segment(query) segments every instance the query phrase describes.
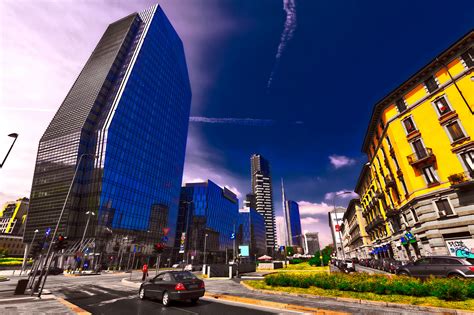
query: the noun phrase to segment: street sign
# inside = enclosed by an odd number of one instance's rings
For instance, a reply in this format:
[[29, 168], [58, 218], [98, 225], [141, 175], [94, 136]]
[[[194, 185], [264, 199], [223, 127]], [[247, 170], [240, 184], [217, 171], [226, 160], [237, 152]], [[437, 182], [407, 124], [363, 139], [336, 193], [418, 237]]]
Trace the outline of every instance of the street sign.
[[335, 225], [335, 230], [336, 232], [340, 232], [340, 225], [338, 224]]
[[170, 229], [171, 228], [163, 228], [163, 232], [165, 236], [169, 233]]
[[233, 240], [236, 238], [236, 233], [234, 232], [230, 234], [230, 239]]
[[185, 248], [184, 248], [186, 237], [186, 233], [184, 232], [183, 231], [180, 239], [180, 246], [179, 253], [181, 253], [181, 254], [185, 252]]
[[50, 236], [49, 235], [51, 231], [51, 228], [47, 228], [45, 234], [46, 236]]
[[161, 239], [161, 240], [163, 243], [167, 243], [169, 239], [168, 240], [168, 236], [163, 236]]

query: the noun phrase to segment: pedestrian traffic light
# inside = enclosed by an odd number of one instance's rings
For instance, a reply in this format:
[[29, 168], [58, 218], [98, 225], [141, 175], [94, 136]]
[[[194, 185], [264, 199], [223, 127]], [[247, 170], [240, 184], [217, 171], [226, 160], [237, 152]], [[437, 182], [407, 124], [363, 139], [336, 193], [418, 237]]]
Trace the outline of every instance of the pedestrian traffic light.
[[67, 246], [67, 237], [62, 236], [64, 235], [59, 235], [56, 240], [54, 249], [57, 251], [60, 251], [66, 248]]
[[154, 251], [156, 254], [160, 254], [164, 251], [165, 245], [161, 243], [156, 243], [154, 246]]

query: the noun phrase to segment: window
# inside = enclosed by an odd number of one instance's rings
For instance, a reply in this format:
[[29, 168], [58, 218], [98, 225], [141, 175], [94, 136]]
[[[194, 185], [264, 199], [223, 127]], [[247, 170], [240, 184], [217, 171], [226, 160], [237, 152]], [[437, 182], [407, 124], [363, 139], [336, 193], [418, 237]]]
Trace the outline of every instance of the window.
[[447, 100], [445, 96], [443, 96], [437, 99], [433, 102], [440, 116], [445, 114], [451, 111], [451, 107], [449, 105]]
[[410, 210], [412, 214], [413, 220], [414, 218], [415, 223], [419, 221], [419, 219], [417, 215], [416, 210], [413, 208], [410, 209]]
[[465, 135], [458, 121], [453, 121], [455, 122], [450, 123], [447, 125], [446, 126], [447, 129], [453, 142], [463, 138], [465, 137]]
[[427, 152], [421, 140], [422, 139], [418, 139], [414, 141], [413, 140], [412, 144], [415, 152], [418, 159], [422, 159], [426, 157], [427, 156]]
[[429, 77], [424, 83], [427, 89], [430, 93], [438, 89], [438, 84], [434, 76]]
[[164, 274], [163, 279], [163, 281], [171, 281], [173, 280], [170, 274], [169, 273], [165, 273], [167, 274]]
[[427, 183], [430, 184], [438, 183], [439, 181], [436, 172], [433, 167], [434, 166], [430, 166], [422, 168], [424, 176]]
[[474, 150], [469, 151], [464, 153], [461, 153], [460, 155], [466, 167], [470, 173], [474, 172]]
[[404, 112], [407, 108], [405, 102], [403, 98], [400, 99], [396, 101], [396, 106], [399, 112], [400, 113]]
[[430, 260], [432, 259], [429, 258], [425, 258], [417, 260], [414, 264], [417, 265], [428, 265], [430, 264]]
[[466, 64], [467, 67], [471, 67], [474, 66], [474, 48], [471, 47], [468, 51], [460, 55]]
[[454, 214], [453, 213], [453, 211], [449, 202], [448, 199], [440, 199], [435, 202], [438, 212], [440, 216], [441, 217]]
[[417, 130], [415, 125], [413, 121], [413, 119], [410, 115], [410, 117], [408, 117], [403, 120], [403, 124], [405, 128], [406, 133], [409, 134], [412, 132]]
[[409, 222], [407, 217], [405, 213], [402, 213], [402, 215], [404, 222], [406, 226], [406, 229], [409, 225]]
[[408, 190], [405, 182], [403, 176], [401, 176], [400, 175], [399, 180], [402, 185], [402, 187], [404, 191], [405, 195], [408, 195]]

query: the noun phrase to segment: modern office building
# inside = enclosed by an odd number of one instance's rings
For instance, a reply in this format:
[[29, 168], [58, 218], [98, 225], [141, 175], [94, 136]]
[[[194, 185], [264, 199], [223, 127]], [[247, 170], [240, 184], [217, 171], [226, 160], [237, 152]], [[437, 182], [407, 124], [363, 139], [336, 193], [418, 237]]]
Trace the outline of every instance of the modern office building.
[[343, 238], [344, 251], [346, 257], [357, 258], [361, 259], [365, 258], [369, 258], [369, 253], [371, 249], [370, 244], [370, 239], [365, 229], [366, 225], [366, 220], [362, 214], [362, 210], [359, 199], [352, 199], [349, 203], [342, 220], [341, 231]]
[[329, 225], [333, 241], [335, 252], [338, 259], [344, 258], [342, 239], [341, 226], [343, 222], [343, 216], [346, 209], [342, 207], [337, 207], [328, 213], [328, 217]]
[[244, 207], [243, 209], [239, 209], [239, 227], [237, 231], [238, 245], [249, 246], [249, 252], [250, 260], [253, 260], [267, 253], [266, 246], [266, 234], [264, 217], [253, 208]]
[[238, 200], [235, 194], [226, 188], [221, 188], [209, 179], [207, 182], [197, 183], [188, 183], [181, 189], [180, 208], [179, 218], [177, 226], [175, 247], [180, 249], [181, 245], [181, 238], [184, 232], [184, 237], [183, 252], [178, 255], [176, 260], [185, 260], [189, 262], [198, 263], [204, 262], [204, 253], [206, 253], [206, 263], [216, 262], [225, 262], [226, 254], [231, 256], [234, 245], [234, 241], [231, 237], [232, 232], [237, 234], [239, 222], [239, 216], [238, 212], [239, 206]]
[[474, 255], [474, 136], [474, 31], [471, 31], [430, 61], [399, 86], [375, 104], [361, 150], [368, 155], [368, 164], [362, 168], [355, 190], [361, 197], [360, 201], [367, 224], [365, 228], [368, 233], [373, 248], [372, 254], [377, 257], [391, 257], [404, 260], [429, 255]]
[[305, 254], [313, 255], [318, 251], [320, 250], [319, 239], [319, 233], [317, 232], [308, 232], [304, 234], [304, 248]]
[[151, 253], [152, 244], [167, 236], [171, 245], [174, 241], [189, 119], [191, 92], [182, 42], [161, 8], [156, 5], [142, 12], [131, 14], [109, 25], [40, 140], [32, 187], [30, 204], [24, 242], [31, 242], [35, 228], [42, 233], [48, 228], [54, 228], [66, 199], [68, 188], [72, 182], [72, 187], [59, 228], [59, 233], [68, 237], [72, 241], [80, 239], [84, 233], [89, 210], [92, 214], [86, 235], [86, 244], [93, 245], [93, 250], [99, 252], [114, 250], [124, 238], [143, 249], [142, 253]]
[[252, 193], [255, 197], [255, 208], [258, 213], [262, 214], [265, 220], [266, 232], [267, 251], [269, 254], [273, 254], [276, 244], [276, 231], [275, 216], [273, 202], [271, 175], [269, 161], [259, 154], [255, 154], [251, 156], [251, 173]]
[[298, 203], [294, 201], [290, 200], [285, 200], [285, 220], [287, 239], [288, 241], [287, 246], [295, 246], [302, 247], [301, 236], [302, 236], [300, 216]]
[[29, 205], [29, 199], [25, 197], [26, 198], [21, 198], [15, 201], [6, 202], [3, 207], [0, 211], [0, 234], [6, 234], [23, 237], [25, 223]]

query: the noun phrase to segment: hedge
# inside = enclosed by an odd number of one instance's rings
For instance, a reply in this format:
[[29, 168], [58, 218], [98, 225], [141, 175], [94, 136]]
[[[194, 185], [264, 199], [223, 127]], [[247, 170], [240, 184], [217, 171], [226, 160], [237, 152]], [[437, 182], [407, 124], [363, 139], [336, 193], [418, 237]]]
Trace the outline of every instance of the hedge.
[[385, 295], [393, 294], [422, 297], [423, 296], [434, 296], [447, 301], [462, 301], [470, 298], [474, 298], [474, 281], [469, 280], [430, 278], [425, 281], [404, 276], [394, 276], [390, 277], [382, 275], [371, 275], [363, 273], [348, 274], [338, 273], [333, 274], [311, 273], [306, 272], [304, 273], [280, 273], [267, 275], [265, 278], [265, 284], [272, 286], [307, 288], [313, 286], [324, 289], [334, 289], [343, 291], [368, 292]]

